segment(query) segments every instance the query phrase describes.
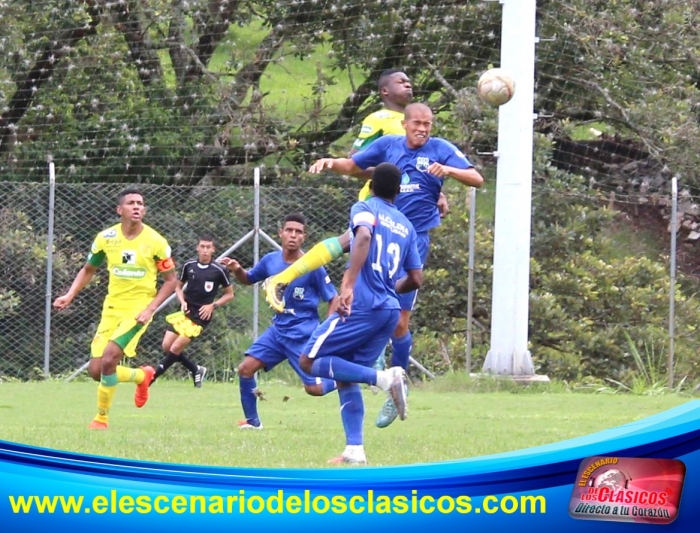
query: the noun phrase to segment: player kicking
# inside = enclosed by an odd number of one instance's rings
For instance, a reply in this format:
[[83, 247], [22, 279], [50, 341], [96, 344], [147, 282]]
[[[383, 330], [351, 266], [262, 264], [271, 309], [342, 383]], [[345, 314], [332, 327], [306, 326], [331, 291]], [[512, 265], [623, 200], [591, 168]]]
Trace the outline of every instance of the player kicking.
[[[214, 238], [209, 235], [204, 235], [199, 238], [196, 249], [198, 257], [183, 264], [175, 291], [179, 301], [181, 310], [166, 317], [169, 326], [163, 338], [162, 347], [166, 354], [157, 367], [151, 384], [177, 361], [189, 370], [196, 388], [201, 388], [208, 369], [193, 362], [182, 353], [192, 340], [198, 337], [211, 321], [214, 310], [232, 300], [234, 296], [228, 270], [213, 260], [215, 249]], [[220, 287], [225, 288], [222, 296], [216, 299]]]
[[[345, 451], [329, 463], [366, 464], [363, 437], [364, 406], [359, 382], [372, 385], [389, 392], [389, 399], [403, 420], [407, 415], [407, 401], [404, 369], [398, 366], [385, 370], [377, 370], [371, 367], [396, 328], [400, 315], [400, 306], [397, 294], [418, 289], [422, 282], [422, 263], [418, 252], [416, 232], [407, 218], [393, 204], [401, 184], [401, 171], [394, 164], [382, 163], [375, 167], [371, 182], [372, 199], [354, 204], [350, 214], [350, 229], [353, 234], [348, 267], [342, 281], [338, 310], [315, 330], [305, 347], [300, 361], [302, 369], [315, 376], [336, 380], [341, 404], [340, 411], [346, 438]], [[402, 271], [407, 274], [398, 279]]]
[[[418, 102], [406, 106], [403, 124], [407, 136], [390, 135], [379, 138], [364, 150], [353, 154], [351, 158], [321, 159], [311, 166], [310, 172], [317, 173], [328, 170], [342, 174], [355, 175], [384, 161], [396, 164], [402, 172], [401, 190], [396, 199], [396, 207], [405, 215], [415, 228], [421, 260], [424, 266], [429, 250], [429, 232], [440, 224], [440, 217], [436, 203], [445, 179], [452, 178], [467, 186], [481, 187], [484, 179], [462, 152], [451, 143], [443, 139], [430, 137], [433, 115], [429, 107]], [[412, 336], [409, 329], [410, 318], [418, 293], [414, 291], [400, 295], [401, 315], [397, 328], [391, 338], [393, 350], [392, 365], [407, 369], [412, 347]], [[322, 242], [313, 247], [308, 255], [301, 260], [309, 270], [325, 264], [338, 257], [346, 250], [333, 238]], [[376, 425], [381, 428], [386, 427], [395, 420], [397, 413], [392, 403], [388, 400], [377, 418]], [[276, 308], [282, 286], [276, 276], [269, 283], [267, 293], [268, 301]], [[311, 255], [314, 251], [322, 248], [327, 253]]]
[[[166, 239], [142, 221], [146, 211], [143, 195], [137, 188], [126, 188], [117, 197], [117, 211], [121, 219], [119, 223], [99, 233], [94, 240], [86, 263], [77, 275], [68, 292], [54, 301], [54, 307], [61, 310], [69, 306], [75, 297], [93, 278], [99, 266], [106, 261], [109, 274], [108, 292], [104, 302], [102, 316], [91, 346], [92, 357], [87, 370], [93, 379], [100, 382], [98, 389], [97, 414], [88, 429], [103, 430], [108, 428], [108, 416], [118, 382], [133, 382], [137, 385], [134, 399], [136, 407], [142, 407], [148, 400], [148, 388], [155, 371], [150, 365], [134, 369], [118, 364], [124, 356], [135, 357], [138, 342], [151, 321], [155, 311], [172, 293], [177, 283], [175, 265], [171, 256], [171, 249]], [[157, 278], [159, 271], [164, 281], [160, 289], [156, 290]]]
[[[287, 287], [285, 293], [286, 305], [282, 313], [275, 315], [272, 325], [251, 345], [238, 369], [240, 396], [245, 419], [238, 422], [239, 429], [263, 429], [257, 410], [256, 373], [261, 370], [269, 371], [286, 359], [302, 380], [306, 393], [315, 396], [322, 396], [336, 389], [335, 380], [316, 378], [302, 371], [299, 365], [299, 357], [306, 342], [319, 323], [318, 305], [321, 300], [329, 302], [328, 308], [329, 314], [335, 310], [338, 298], [337, 292], [325, 270], [321, 268], [296, 280]], [[305, 238], [306, 219], [300, 214], [290, 214], [284, 218], [279, 234], [283, 250], [268, 253], [249, 271], [244, 270], [237, 261], [226, 257], [222, 261], [241, 284], [252, 285], [282, 271], [304, 254], [301, 249]]]

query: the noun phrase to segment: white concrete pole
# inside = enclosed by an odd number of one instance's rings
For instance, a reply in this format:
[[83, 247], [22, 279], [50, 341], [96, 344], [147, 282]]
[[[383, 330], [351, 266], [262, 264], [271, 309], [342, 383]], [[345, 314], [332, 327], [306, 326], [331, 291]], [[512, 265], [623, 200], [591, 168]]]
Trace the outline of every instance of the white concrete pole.
[[515, 79], [515, 91], [513, 99], [499, 109], [494, 256], [491, 331], [491, 344], [483, 368], [486, 373], [515, 376], [533, 376], [534, 370], [528, 346], [529, 276], [533, 150], [533, 114], [536, 29], [536, 0], [500, 0], [503, 5], [501, 46], [501, 66]]

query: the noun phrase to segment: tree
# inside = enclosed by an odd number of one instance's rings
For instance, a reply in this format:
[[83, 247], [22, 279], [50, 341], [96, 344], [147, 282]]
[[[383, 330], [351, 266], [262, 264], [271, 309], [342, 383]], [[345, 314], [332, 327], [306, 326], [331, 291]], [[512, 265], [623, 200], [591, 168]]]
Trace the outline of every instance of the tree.
[[[373, 94], [378, 73], [385, 68], [404, 68], [415, 82], [417, 99], [430, 100], [438, 110], [450, 110], [465, 92], [470, 92], [479, 73], [499, 60], [500, 8], [496, 3], [443, 0], [439, 5], [423, 0], [377, 2], [300, 0], [295, 2], [224, 0], [104, 0], [19, 2], [3, 1], [1, 41], [6, 52], [0, 62], [0, 103], [0, 154], [9, 160], [1, 165], [18, 177], [28, 178], [48, 154], [64, 160], [74, 179], [113, 179], [195, 183], [218, 170], [253, 162], [283, 161], [297, 170], [330, 146], [377, 105]], [[689, 176], [698, 163], [698, 65], [694, 52], [700, 44], [697, 22], [700, 6], [671, 0], [614, 2], [571, 0], [565, 3], [542, 0], [538, 4], [539, 34], [557, 40], [538, 44], [536, 109], [550, 118], [538, 120], [537, 128], [564, 140], [579, 124], [594, 121], [639, 144], [644, 156], [655, 157], [674, 171]], [[261, 90], [261, 82], [273, 67], [284, 66], [289, 57], [309, 59], [321, 49], [331, 60], [317, 67], [317, 75], [306, 94], [315, 104], [307, 117], [286, 118], [278, 111], [275, 94]], [[352, 88], [340, 106], [330, 108], [323, 99], [327, 89], [343, 78]], [[468, 137], [480, 136], [477, 123]]]
[[[438, 13], [424, 0], [410, 2], [405, 5], [300, 1], [292, 3], [213, 0], [133, 1], [83, 1], [63, 10], [60, 2], [43, 2], [40, 8], [21, 2], [6, 2], [7, 33], [1, 38], [13, 50], [4, 66], [12, 80], [0, 122], [0, 155], [9, 155], [7, 168], [15, 175], [30, 178], [47, 153], [71, 171], [73, 179], [136, 179], [194, 184], [213, 170], [262, 160], [271, 153], [298, 163], [324, 151], [367, 113], [379, 71], [391, 67], [406, 68], [416, 81], [421, 99], [440, 94], [444, 87], [475, 75], [468, 61], [452, 62], [453, 57], [476, 58], [481, 65], [496, 59], [497, 49], [471, 40], [470, 17], [480, 15], [488, 43], [497, 44], [498, 10], [486, 5], [468, 6], [448, 1]], [[290, 120], [281, 118], [274, 108], [274, 99], [260, 91], [260, 80], [272, 64], [283, 64], [286, 57], [307, 57], [321, 46], [334, 58], [310, 90], [322, 100], [324, 88], [342, 75], [349, 79], [353, 90], [332, 116], [320, 103], [318, 120]], [[259, 25], [261, 40], [255, 49], [235, 37], [236, 28]], [[212, 64], [217, 51], [231, 54], [223, 64]], [[450, 32], [443, 31], [445, 22], [450, 23]]]

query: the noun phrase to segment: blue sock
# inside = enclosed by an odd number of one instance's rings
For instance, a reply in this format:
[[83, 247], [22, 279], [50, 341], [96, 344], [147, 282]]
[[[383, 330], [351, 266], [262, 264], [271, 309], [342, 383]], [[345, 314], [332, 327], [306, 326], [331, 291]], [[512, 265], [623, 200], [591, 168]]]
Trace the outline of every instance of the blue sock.
[[247, 378], [248, 377], [239, 376], [240, 399], [246, 421], [255, 426], [259, 426], [260, 422], [257, 411], [257, 398], [254, 392], [256, 385], [256, 381], [255, 377]]
[[337, 385], [336, 381], [330, 379], [326, 379], [322, 378], [321, 380], [322, 390], [322, 395], [325, 395], [337, 389]]
[[348, 383], [365, 383], [371, 385], [376, 385], [377, 371], [372, 368], [368, 368], [358, 364], [350, 362], [336, 356], [328, 356], [315, 359], [312, 366], [312, 375]]
[[341, 417], [346, 436], [346, 445], [363, 445], [363, 430], [364, 408], [363, 400], [361, 390], [359, 384], [354, 384], [347, 387], [338, 389], [340, 404]]
[[392, 337], [392, 345], [393, 349], [392, 360], [392, 366], [401, 366], [405, 371], [408, 367], [409, 359], [412, 349], [412, 336], [409, 330], [407, 334], [400, 338]]

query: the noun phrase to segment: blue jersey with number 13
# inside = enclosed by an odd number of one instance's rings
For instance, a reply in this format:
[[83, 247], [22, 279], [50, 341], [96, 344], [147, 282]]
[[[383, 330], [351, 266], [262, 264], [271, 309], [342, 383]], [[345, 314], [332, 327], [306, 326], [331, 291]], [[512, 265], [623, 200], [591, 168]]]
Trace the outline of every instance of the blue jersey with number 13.
[[396, 309], [400, 307], [394, 287], [400, 272], [423, 268], [418, 251], [416, 233], [411, 223], [392, 203], [380, 198], [373, 197], [368, 200], [354, 204], [351, 210], [350, 228], [354, 236], [358, 227], [367, 227], [372, 234], [369, 254], [356, 281], [354, 289], [353, 310], [381, 309]]

